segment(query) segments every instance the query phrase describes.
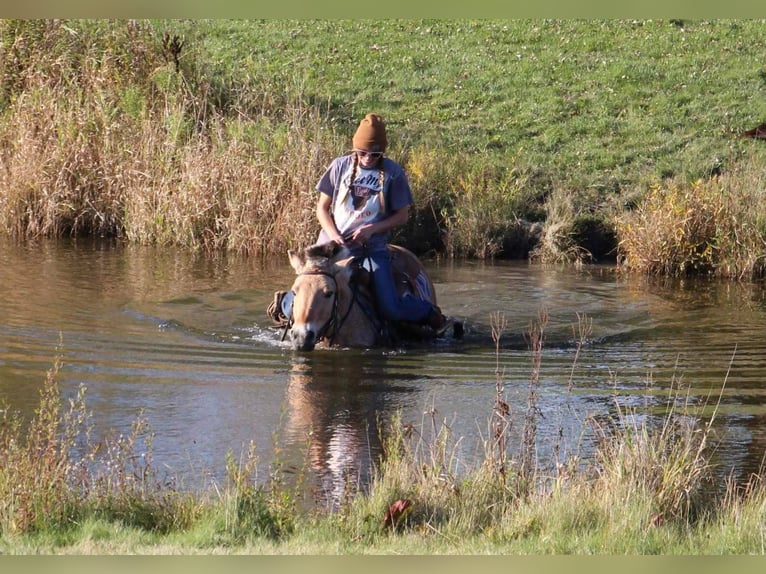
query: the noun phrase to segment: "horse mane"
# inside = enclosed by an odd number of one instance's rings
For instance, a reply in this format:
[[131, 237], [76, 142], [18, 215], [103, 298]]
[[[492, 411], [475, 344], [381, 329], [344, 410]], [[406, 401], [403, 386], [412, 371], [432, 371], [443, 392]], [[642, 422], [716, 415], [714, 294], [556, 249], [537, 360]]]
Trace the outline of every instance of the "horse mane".
[[346, 247], [332, 241], [327, 243], [310, 246], [304, 249], [304, 256], [307, 267], [309, 265], [321, 268], [325, 268], [329, 265], [335, 264], [338, 261], [349, 257], [350, 255]]
[[332, 241], [327, 243], [309, 246], [304, 251], [306, 257], [310, 258], [321, 257], [329, 259], [332, 258], [344, 247]]

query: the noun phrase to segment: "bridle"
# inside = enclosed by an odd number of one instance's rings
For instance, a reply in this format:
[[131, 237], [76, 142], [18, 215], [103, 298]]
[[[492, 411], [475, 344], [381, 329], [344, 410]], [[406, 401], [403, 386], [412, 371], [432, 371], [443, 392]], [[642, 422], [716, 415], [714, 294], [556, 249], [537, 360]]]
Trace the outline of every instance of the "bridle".
[[[352, 298], [346, 311], [342, 318], [338, 319], [339, 313], [338, 281], [335, 274], [319, 269], [311, 269], [297, 274], [300, 276], [319, 275], [327, 277], [333, 281], [335, 285], [333, 296], [332, 310], [329, 318], [316, 334], [316, 341], [326, 338], [331, 346], [334, 338], [347, 319], [357, 299], [357, 289], [351, 289], [352, 293]], [[286, 325], [282, 337], [283, 341], [288, 331], [292, 328], [293, 321], [291, 313], [290, 318]], [[332, 328], [332, 334], [329, 333]]]

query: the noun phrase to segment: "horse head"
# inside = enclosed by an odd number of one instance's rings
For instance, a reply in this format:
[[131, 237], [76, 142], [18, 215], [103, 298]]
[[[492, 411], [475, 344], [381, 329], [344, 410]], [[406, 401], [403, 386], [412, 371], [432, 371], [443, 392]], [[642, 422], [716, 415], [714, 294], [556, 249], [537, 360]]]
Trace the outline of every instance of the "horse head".
[[309, 247], [298, 251], [288, 250], [289, 261], [297, 275], [291, 289], [293, 293], [292, 312], [292, 325], [290, 331], [290, 338], [294, 349], [298, 350], [311, 351], [323, 339], [331, 343], [339, 324], [339, 312], [343, 307], [348, 305], [350, 289], [349, 282], [352, 270], [348, 263], [350, 254], [344, 246], [331, 242], [326, 244]]

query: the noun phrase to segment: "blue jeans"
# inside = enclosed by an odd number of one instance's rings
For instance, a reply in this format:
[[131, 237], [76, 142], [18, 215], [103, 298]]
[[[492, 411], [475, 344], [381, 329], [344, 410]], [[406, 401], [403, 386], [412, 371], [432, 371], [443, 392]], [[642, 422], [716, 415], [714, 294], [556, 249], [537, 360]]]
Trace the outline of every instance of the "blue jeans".
[[418, 323], [425, 322], [434, 307], [431, 303], [416, 296], [406, 295], [400, 298], [394, 282], [390, 255], [385, 246], [381, 249], [373, 249], [366, 251], [360, 259], [363, 267], [372, 272], [375, 295], [379, 311], [384, 318], [391, 321], [408, 321]]

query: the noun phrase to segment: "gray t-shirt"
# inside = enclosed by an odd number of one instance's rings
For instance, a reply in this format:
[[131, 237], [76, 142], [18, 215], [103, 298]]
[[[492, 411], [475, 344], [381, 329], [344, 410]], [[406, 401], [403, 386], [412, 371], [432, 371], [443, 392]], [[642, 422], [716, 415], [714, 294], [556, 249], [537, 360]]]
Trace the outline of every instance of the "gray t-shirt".
[[[333, 198], [332, 207], [333, 218], [340, 233], [345, 235], [364, 224], [377, 222], [385, 218], [392, 212], [412, 204], [413, 196], [405, 172], [399, 164], [388, 158], [383, 158], [383, 174], [380, 167], [365, 169], [358, 164], [354, 173], [354, 153], [334, 159], [317, 184], [316, 190]], [[391, 234], [387, 232], [372, 236], [368, 242], [369, 248], [380, 248], [385, 246]], [[326, 243], [329, 239], [322, 230], [316, 243]], [[381, 180], [384, 184], [381, 195]], [[354, 181], [350, 181], [353, 173]]]

